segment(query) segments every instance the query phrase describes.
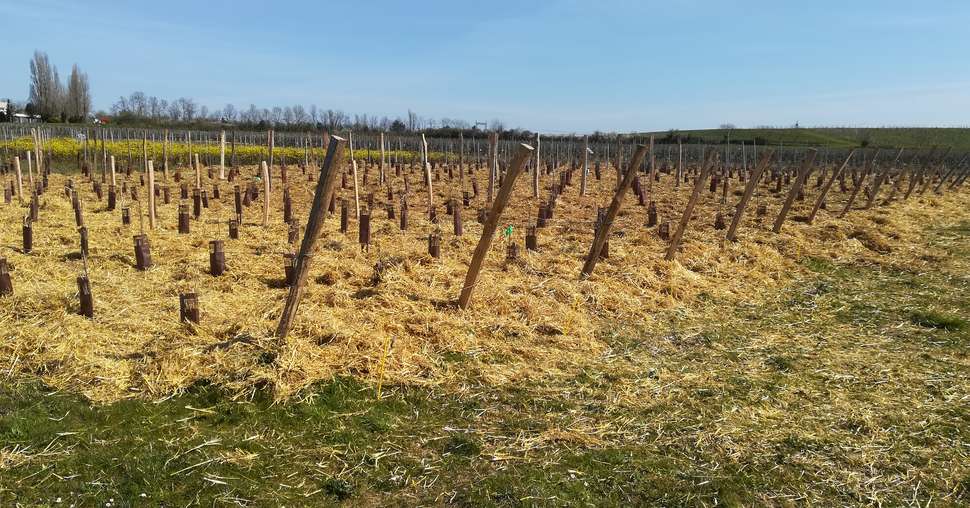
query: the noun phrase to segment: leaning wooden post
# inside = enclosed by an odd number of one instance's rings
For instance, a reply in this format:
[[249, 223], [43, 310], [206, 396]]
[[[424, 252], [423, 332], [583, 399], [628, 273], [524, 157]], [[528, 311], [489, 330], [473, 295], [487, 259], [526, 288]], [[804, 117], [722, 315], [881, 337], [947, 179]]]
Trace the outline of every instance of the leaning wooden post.
[[888, 175], [892, 168], [898, 161], [902, 154], [904, 149], [900, 148], [896, 157], [891, 164], [878, 174], [873, 184], [872, 189], [864, 206], [864, 209], [869, 209], [873, 206], [874, 202], [885, 179]]
[[110, 160], [110, 177], [112, 186], [117, 186], [116, 179], [115, 157], [112, 155], [109, 160]]
[[541, 163], [540, 158], [540, 134], [536, 132], [536, 141], [534, 153], [535, 153], [535, 165], [532, 184], [533, 198], [539, 198], [540, 178], [540, 167]]
[[773, 150], [768, 150], [761, 155], [763, 156], [749, 177], [745, 190], [732, 218], [732, 221], [727, 233], [726, 239], [733, 242], [737, 240], [736, 233], [746, 208], [761, 177], [765, 169], [770, 165], [773, 154]]
[[937, 160], [932, 169], [931, 173], [923, 179], [922, 185], [918, 193], [920, 196], [927, 190], [931, 183], [932, 179], [936, 177], [940, 172], [945, 161], [945, 159], [949, 154], [953, 147], [948, 147], [944, 152]]
[[840, 218], [844, 216], [850, 209], [861, 188], [864, 186], [865, 180], [868, 176], [872, 165], [878, 155], [880, 150], [878, 148], [875, 153], [866, 163], [863, 170], [857, 185], [855, 185], [843, 209], [838, 216]]
[[153, 164], [152, 160], [147, 160], [148, 186], [148, 192], [147, 190], [149, 205], [149, 223], [150, 229], [154, 230], [156, 226], [155, 203], [155, 178]]
[[424, 157], [423, 168], [427, 185], [428, 199], [428, 204], [429, 212], [434, 209], [433, 196], [432, 182], [431, 167], [429, 161], [428, 145], [424, 133], [422, 133], [421, 137]]
[[349, 142], [351, 163], [353, 172], [354, 195], [355, 209], [355, 216], [359, 221], [360, 215], [360, 205], [358, 181], [358, 173], [357, 164], [354, 155], [354, 151], [353, 136], [352, 132], [349, 132]]
[[654, 146], [654, 136], [651, 134], [649, 142], [650, 157], [649, 170], [647, 185], [647, 189], [648, 195], [652, 196], [653, 189], [652, 189], [654, 181], [656, 177], [656, 162]]
[[290, 287], [278, 327], [275, 335], [281, 340], [285, 338], [296, 315], [309, 269], [312, 254], [326, 217], [327, 206], [333, 193], [333, 189], [336, 175], [340, 170], [345, 140], [337, 136], [329, 136], [330, 140], [320, 176], [318, 180], [303, 240], [296, 261], [296, 266], [294, 270], [294, 280]]
[[385, 183], [386, 173], [386, 165], [385, 142], [385, 133], [381, 131], [380, 136], [380, 159], [381, 157], [380, 166], [379, 181], [382, 186]]
[[194, 160], [195, 172], [196, 188], [201, 190], [201, 167], [198, 153], [194, 153]]
[[220, 161], [219, 180], [225, 180], [225, 156], [226, 134], [224, 129], [220, 131]]
[[669, 261], [674, 260], [682, 238], [691, 217], [693, 209], [699, 197], [705, 182], [709, 176], [717, 155], [715, 150], [708, 151], [699, 175], [696, 178], [693, 191], [677, 229], [672, 237], [664, 258]]
[[587, 182], [589, 170], [589, 155], [591, 152], [589, 145], [588, 136], [584, 136], [583, 163], [583, 169], [581, 177], [580, 196], [585, 196], [587, 189]]
[[19, 156], [14, 156], [14, 166], [16, 174], [17, 186], [17, 192], [18, 198], [21, 203], [23, 202], [23, 184], [21, 167], [20, 160]]
[[639, 145], [633, 157], [629, 162], [629, 166], [625, 175], [611, 202], [604, 219], [596, 230], [591, 248], [583, 266], [580, 277], [585, 278], [591, 275], [603, 249], [603, 245], [608, 239], [611, 226], [617, 215], [621, 206], [623, 198], [628, 189], [631, 185], [649, 149], [647, 145]]
[[834, 181], [841, 177], [842, 174], [850, 161], [854, 155], [856, 149], [852, 149], [845, 160], [838, 170], [834, 172], [827, 182], [824, 185], [807, 220], [807, 224], [812, 224], [826, 197]]
[[33, 193], [36, 189], [35, 181], [33, 175], [32, 152], [28, 150], [26, 153], [27, 155], [28, 176], [29, 182], [29, 188]]
[[503, 211], [511, 196], [515, 180], [529, 160], [534, 149], [525, 143], [519, 145], [511, 164], [508, 169], [498, 193], [485, 222], [482, 234], [474, 252], [459, 298], [458, 304], [460, 308], [464, 309], [468, 307], [473, 290], [476, 284], [483, 261], [489, 249]]
[[811, 173], [814, 161], [817, 155], [817, 149], [811, 147], [806, 154], [795, 181], [788, 193], [781, 209], [774, 223], [772, 230], [775, 233], [779, 233], [790, 209], [796, 197]]
[[264, 202], [263, 213], [263, 226], [267, 226], [269, 223], [270, 195], [269, 170], [266, 161], [261, 161], [261, 165], [263, 185]]
[[920, 168], [918, 170], [914, 169], [908, 173], [909, 179], [907, 190], [903, 196], [903, 200], [907, 200], [915, 188], [920, 179], [921, 180], [924, 173], [930, 160], [936, 152], [936, 148], [935, 145], [923, 159], [920, 164]]
[[494, 190], [498, 165], [497, 153], [498, 151], [498, 132], [491, 132], [489, 135], [489, 174], [487, 192], [487, 199], [488, 203], [492, 203], [494, 194]]

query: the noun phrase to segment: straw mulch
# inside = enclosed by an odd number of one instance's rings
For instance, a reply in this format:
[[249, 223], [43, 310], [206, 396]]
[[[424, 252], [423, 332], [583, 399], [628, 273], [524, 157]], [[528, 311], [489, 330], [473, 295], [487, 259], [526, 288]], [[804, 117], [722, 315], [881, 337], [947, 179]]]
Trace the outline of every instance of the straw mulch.
[[[33, 253], [20, 252], [23, 204], [0, 205], [0, 255], [10, 263], [15, 294], [0, 301], [0, 370], [35, 374], [54, 387], [78, 391], [99, 404], [127, 397], [164, 398], [202, 380], [221, 385], [242, 397], [268, 387], [282, 400], [317, 382], [338, 375], [354, 375], [376, 383], [387, 344], [385, 383], [436, 386], [496, 385], [571, 375], [606, 352], [610, 333], [636, 333], [650, 341], [668, 326], [657, 314], [673, 310], [688, 318], [698, 297], [730, 305], [761, 300], [804, 270], [800, 261], [810, 258], [902, 264], [934, 254], [920, 243], [919, 231], [926, 222], [964, 219], [970, 204], [966, 191], [924, 195], [870, 210], [853, 210], [842, 220], [823, 210], [812, 226], [794, 220], [809, 210], [817, 191], [812, 177], [804, 201], [797, 201], [780, 235], [769, 230], [782, 198], [762, 185], [746, 213], [737, 243], [728, 243], [712, 225], [719, 209], [728, 221], [741, 186], [735, 180], [725, 205], [705, 188], [676, 262], [663, 261], [666, 242], [645, 226], [646, 211], [629, 192], [610, 239], [609, 254], [588, 280], [580, 281], [579, 272], [591, 241], [596, 208], [609, 205], [615, 178], [611, 168], [592, 181], [588, 197], [579, 197], [579, 172], [559, 200], [551, 226], [539, 230], [539, 252], [527, 252], [522, 244], [527, 225], [534, 224], [538, 204], [558, 175], [544, 175], [542, 198], [531, 197], [531, 175], [523, 174], [502, 222], [515, 228], [511, 240], [496, 236], [468, 311], [459, 311], [454, 305], [481, 229], [475, 214], [485, 201], [486, 172], [476, 171], [480, 192], [462, 212], [464, 236], [455, 236], [443, 201], [462, 197], [456, 176], [450, 182], [444, 169], [435, 185], [439, 225], [427, 221], [427, 198], [419, 169], [403, 170], [410, 177], [409, 226], [405, 232], [385, 213], [386, 191], [378, 187], [376, 167], [360, 171], [362, 210], [368, 193], [374, 192], [371, 247], [365, 252], [358, 245], [351, 176], [339, 195], [350, 200], [350, 232], [339, 233], [339, 211], [327, 219], [294, 330], [283, 344], [272, 337], [287, 291], [283, 284], [283, 254], [291, 250], [282, 219], [280, 168], [276, 167], [269, 226], [262, 226], [262, 196], [245, 211], [239, 240], [229, 240], [227, 222], [233, 210], [231, 184], [221, 182], [222, 199], [212, 200], [188, 235], [177, 234], [178, 184], [170, 180], [172, 204], [158, 204], [159, 227], [148, 232], [155, 266], [146, 272], [136, 271], [132, 238], [139, 230], [138, 205], [132, 204], [132, 225], [122, 226], [120, 207], [109, 213], [104, 200], [98, 201], [88, 179], [70, 175], [81, 192], [91, 249], [87, 264], [95, 301], [95, 318], [79, 317], [76, 278], [83, 269], [72, 207], [63, 190], [68, 177], [53, 173], [35, 226]], [[691, 190], [688, 183], [675, 188], [666, 174], [653, 188], [661, 220], [670, 220], [674, 229]], [[295, 216], [304, 224], [314, 185], [297, 167], [287, 168]], [[179, 323], [179, 293], [197, 291], [202, 315], [199, 326]], [[208, 274], [208, 242], [224, 239], [228, 272], [219, 278]], [[440, 229], [442, 259], [428, 256], [427, 235]], [[840, 210], [846, 196], [834, 186], [828, 202], [831, 211]], [[507, 241], [520, 243], [519, 260], [505, 261]], [[237, 182], [250, 180], [256, 168], [244, 167]], [[759, 219], [754, 209], [767, 202], [768, 215]], [[395, 194], [404, 189], [402, 177], [393, 177]], [[145, 188], [140, 188], [142, 211], [148, 209]]]

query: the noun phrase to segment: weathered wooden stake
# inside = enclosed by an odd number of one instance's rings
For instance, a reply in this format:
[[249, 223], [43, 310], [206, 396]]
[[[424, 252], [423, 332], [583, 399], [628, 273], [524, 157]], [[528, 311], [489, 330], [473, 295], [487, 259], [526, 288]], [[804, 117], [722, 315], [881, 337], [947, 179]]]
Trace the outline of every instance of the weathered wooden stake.
[[665, 255], [665, 260], [672, 261], [675, 259], [677, 251], [692, 214], [694, 208], [702, 190], [705, 182], [708, 178], [717, 155], [716, 151], [712, 150], [707, 152], [706, 157], [701, 169], [700, 173], [696, 178], [693, 191], [691, 197], [688, 202], [683, 215], [673, 235]]
[[330, 136], [330, 140], [320, 177], [318, 180], [306, 230], [297, 261], [295, 280], [290, 289], [276, 333], [277, 337], [281, 340], [285, 338], [295, 317], [302, 295], [304, 283], [309, 271], [310, 261], [314, 247], [326, 217], [326, 205], [330, 200], [336, 175], [339, 171], [346, 140], [337, 136]]
[[746, 208], [761, 177], [765, 169], [770, 165], [773, 155], [773, 150], [766, 150], [762, 155], [761, 159], [752, 172], [748, 181], [741, 199], [737, 205], [726, 235], [726, 239], [733, 242], [737, 240], [736, 233]]
[[797, 175], [796, 180], [790, 189], [779, 213], [771, 230], [775, 233], [779, 233], [792, 204], [812, 171], [814, 162], [817, 155], [817, 149], [811, 147], [807, 152]]
[[603, 250], [603, 246], [608, 240], [612, 224], [620, 209], [625, 194], [631, 185], [635, 176], [649, 149], [648, 145], [638, 145], [633, 157], [628, 163], [627, 171], [615, 193], [610, 205], [599, 226], [596, 230], [592, 244], [581, 271], [580, 278], [587, 278], [592, 274], [596, 264]]
[[873, 163], [880, 151], [878, 148], [875, 153], [866, 163], [857, 184], [853, 188], [847, 201], [845, 206], [838, 216], [840, 218], [846, 215], [846, 214], [850, 209], [859, 192], [865, 184], [865, 181], [869, 174]]
[[189, 293], [183, 293], [179, 295], [180, 309], [180, 322], [185, 322], [197, 324], [200, 319], [200, 314], [197, 294], [193, 292]]
[[77, 282], [79, 297], [79, 314], [89, 318], [93, 318], [94, 312], [94, 307], [93, 296], [91, 292], [90, 282], [87, 276], [77, 276]]
[[263, 226], [268, 226], [269, 222], [270, 198], [270, 189], [269, 170], [266, 161], [262, 161], [261, 164], [264, 192], [263, 209]]
[[459, 299], [459, 307], [463, 309], [467, 308], [483, 262], [491, 243], [502, 213], [510, 198], [515, 180], [519, 175], [530, 157], [534, 149], [530, 145], [520, 144], [510, 165], [483, 228], [483, 233], [474, 252]]
[[221, 276], [225, 271], [225, 258], [224, 243], [220, 240], [212, 240], [210, 243], [210, 274], [213, 276]]
[[0, 296], [13, 295], [13, 289], [11, 277], [10, 277], [8, 264], [6, 258], [0, 258]]
[[149, 188], [148, 195], [148, 204], [149, 226], [153, 231], [156, 227], [156, 216], [155, 193], [154, 191], [155, 187], [155, 177], [153, 163], [152, 159], [147, 161], [148, 183]]
[[837, 171], [833, 173], [823, 186], [813, 208], [807, 220], [807, 224], [812, 224], [817, 215], [818, 211], [823, 207], [827, 194], [835, 180], [843, 177], [845, 169], [854, 155], [856, 149], [853, 149], [848, 155], [844, 162]]

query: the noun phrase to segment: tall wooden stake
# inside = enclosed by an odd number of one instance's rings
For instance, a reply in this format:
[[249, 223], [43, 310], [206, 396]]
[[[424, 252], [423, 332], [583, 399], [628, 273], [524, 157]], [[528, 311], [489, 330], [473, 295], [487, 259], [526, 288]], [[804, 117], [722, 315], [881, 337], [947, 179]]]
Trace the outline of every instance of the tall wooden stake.
[[605, 217], [599, 228], [597, 228], [592, 245], [581, 272], [581, 278], [585, 278], [591, 275], [599, 258], [604, 244], [608, 239], [610, 230], [621, 206], [623, 198], [633, 180], [649, 149], [647, 145], [639, 145], [633, 157], [629, 162], [629, 166], [619, 187], [616, 191]]
[[534, 149], [526, 144], [520, 144], [510, 165], [483, 227], [483, 232], [474, 252], [458, 302], [460, 308], [464, 309], [468, 307], [472, 293], [476, 284], [483, 261], [488, 251], [497, 228], [503, 211], [511, 196], [515, 180], [529, 160]]
[[700, 173], [696, 178], [693, 191], [677, 229], [672, 237], [664, 258], [669, 261], [674, 260], [681, 241], [692, 214], [694, 208], [704, 185], [709, 176], [717, 155], [716, 151], [712, 150], [707, 153]]
[[789, 190], [784, 203], [774, 223], [772, 231], [776, 233], [780, 232], [781, 228], [794, 201], [812, 171], [814, 161], [817, 155], [817, 149], [811, 147], [805, 155], [805, 157], [796, 177], [796, 180]]
[[856, 149], [852, 149], [849, 153], [844, 162], [837, 171], [833, 173], [829, 180], [824, 185], [807, 220], [807, 224], [812, 224], [826, 197], [832, 185], [842, 174], [854, 155]]
[[737, 240], [736, 232], [748, 204], [759, 181], [765, 169], [770, 165], [773, 154], [771, 150], [764, 152], [761, 159], [751, 175], [749, 176], [743, 196], [737, 206], [725, 239], [733, 242]]
[[290, 288], [276, 332], [276, 336], [281, 340], [285, 339], [295, 317], [302, 295], [309, 269], [311, 256], [325, 220], [327, 207], [333, 193], [333, 189], [337, 174], [340, 170], [345, 143], [344, 139], [337, 136], [329, 136], [329, 142], [322, 170], [318, 180], [303, 240], [297, 257], [293, 283]]

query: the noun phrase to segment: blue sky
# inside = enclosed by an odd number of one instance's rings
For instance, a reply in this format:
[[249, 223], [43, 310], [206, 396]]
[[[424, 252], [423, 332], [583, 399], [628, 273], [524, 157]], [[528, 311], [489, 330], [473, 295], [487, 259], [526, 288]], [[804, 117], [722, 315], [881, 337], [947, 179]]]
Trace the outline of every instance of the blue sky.
[[620, 131], [706, 128], [729, 122], [741, 127], [780, 125], [882, 126], [886, 125], [953, 126], [970, 124], [970, 1], [733, 1], [727, 0], [483, 2], [439, 1], [415, 2], [199, 2], [177, 1], [133, 2], [0, 0], [0, 17], [5, 24], [1, 50], [0, 97], [27, 98], [29, 60], [35, 48], [47, 52], [65, 79], [75, 61], [89, 74], [95, 107], [106, 109], [120, 96], [137, 90], [171, 100], [185, 95], [212, 108], [303, 104], [381, 116], [405, 116], [409, 108], [426, 117], [477, 120], [502, 119], [506, 125], [548, 132]]

